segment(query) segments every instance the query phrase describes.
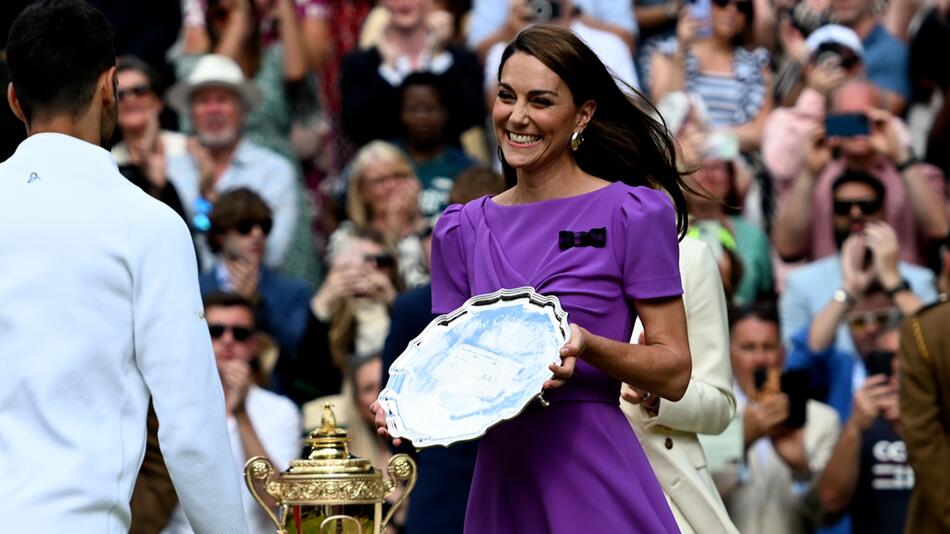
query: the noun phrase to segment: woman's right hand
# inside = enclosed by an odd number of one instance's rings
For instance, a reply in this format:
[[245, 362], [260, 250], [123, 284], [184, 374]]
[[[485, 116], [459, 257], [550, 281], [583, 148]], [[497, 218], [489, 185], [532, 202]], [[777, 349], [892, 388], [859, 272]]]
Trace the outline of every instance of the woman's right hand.
[[377, 428], [377, 433], [385, 439], [391, 439], [394, 446], [399, 447], [402, 442], [400, 438], [394, 438], [389, 434], [388, 429], [385, 410], [380, 405], [378, 399], [370, 406], [370, 410], [374, 415], [374, 422]]

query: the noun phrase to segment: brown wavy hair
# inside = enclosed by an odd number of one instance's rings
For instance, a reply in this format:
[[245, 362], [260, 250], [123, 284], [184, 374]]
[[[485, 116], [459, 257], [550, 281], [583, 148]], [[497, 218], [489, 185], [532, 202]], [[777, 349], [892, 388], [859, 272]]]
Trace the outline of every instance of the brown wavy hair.
[[[677, 228], [680, 236], [684, 236], [687, 226], [687, 204], [683, 189], [689, 189], [677, 168], [675, 146], [662, 119], [654, 106], [636, 89], [625, 84], [628, 94], [621, 90], [616, 79], [591, 49], [569, 30], [549, 25], [536, 25], [523, 30], [504, 50], [498, 72], [498, 79], [507, 60], [517, 52], [525, 53], [537, 59], [561, 78], [571, 90], [574, 104], [579, 107], [589, 100], [596, 102], [596, 111], [583, 132], [585, 141], [573, 155], [578, 165], [584, 172], [609, 181], [621, 181], [632, 186], [646, 186], [666, 191], [672, 199], [677, 213]], [[507, 180], [515, 181], [515, 171], [498, 151]]]

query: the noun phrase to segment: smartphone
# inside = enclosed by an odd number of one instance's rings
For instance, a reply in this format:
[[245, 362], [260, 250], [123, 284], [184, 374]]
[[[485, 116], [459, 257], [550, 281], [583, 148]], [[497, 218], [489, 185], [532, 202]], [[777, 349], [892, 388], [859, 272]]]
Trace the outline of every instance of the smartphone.
[[697, 37], [710, 37], [712, 28], [711, 23], [711, 0], [692, 0], [690, 6], [689, 15], [693, 18], [704, 22], [697, 33]]
[[876, 350], [869, 353], [864, 359], [867, 375], [870, 376], [882, 374], [888, 377], [892, 377], [893, 371], [892, 363], [895, 355], [893, 352]]
[[867, 115], [859, 113], [845, 113], [843, 114], [830, 114], [826, 116], [824, 123], [827, 137], [845, 137], [866, 136], [870, 134], [870, 123]]
[[810, 374], [808, 370], [800, 369], [790, 369], [783, 372], [781, 379], [781, 390], [789, 397], [789, 416], [783, 424], [786, 428], [801, 428], [806, 424], [807, 416], [807, 403], [809, 395], [810, 385]]

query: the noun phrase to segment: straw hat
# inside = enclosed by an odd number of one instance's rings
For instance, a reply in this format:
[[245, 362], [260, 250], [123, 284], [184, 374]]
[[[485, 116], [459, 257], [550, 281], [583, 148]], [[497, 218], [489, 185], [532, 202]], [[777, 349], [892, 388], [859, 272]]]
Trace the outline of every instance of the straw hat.
[[190, 110], [191, 97], [196, 90], [207, 87], [216, 87], [230, 89], [240, 97], [246, 107], [250, 109], [259, 104], [263, 96], [261, 90], [252, 82], [247, 80], [237, 63], [232, 59], [226, 56], [217, 54], [207, 54], [200, 58], [187, 78], [175, 84], [166, 94], [166, 100], [171, 107], [181, 114], [188, 114]]

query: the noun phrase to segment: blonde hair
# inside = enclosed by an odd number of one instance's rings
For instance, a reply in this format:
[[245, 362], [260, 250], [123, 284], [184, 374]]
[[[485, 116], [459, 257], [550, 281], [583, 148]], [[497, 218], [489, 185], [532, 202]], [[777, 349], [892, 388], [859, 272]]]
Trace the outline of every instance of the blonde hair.
[[369, 143], [359, 150], [353, 160], [347, 195], [347, 217], [359, 228], [365, 227], [372, 215], [361, 194], [360, 189], [365, 173], [370, 166], [378, 164], [387, 164], [392, 166], [396, 172], [415, 178], [415, 170], [407, 155], [396, 146], [390, 143], [376, 140]]

